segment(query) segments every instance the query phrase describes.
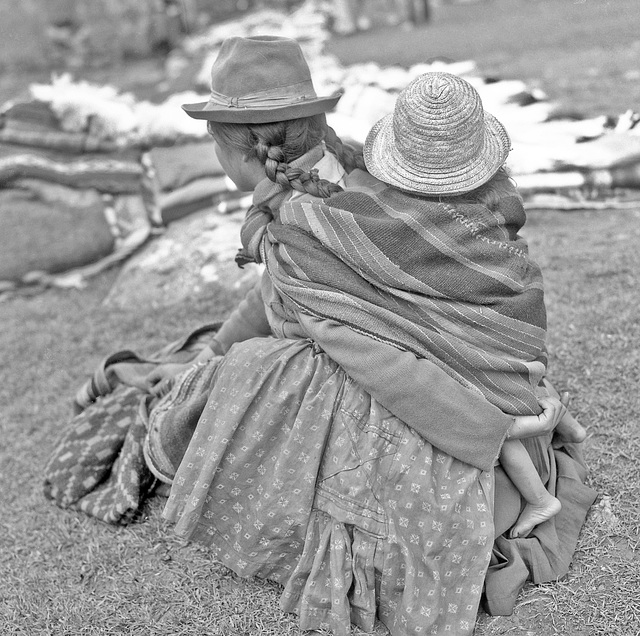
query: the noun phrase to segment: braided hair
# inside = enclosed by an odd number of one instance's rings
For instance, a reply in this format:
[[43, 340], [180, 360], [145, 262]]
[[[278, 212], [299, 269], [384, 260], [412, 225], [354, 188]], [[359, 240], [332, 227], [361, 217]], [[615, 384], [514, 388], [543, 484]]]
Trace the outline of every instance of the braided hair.
[[308, 172], [288, 165], [293, 161], [303, 155], [324, 140], [328, 150], [334, 154], [345, 170], [349, 172], [356, 168], [365, 169], [362, 153], [348, 144], [343, 143], [332, 128], [328, 126], [324, 114], [309, 117], [277, 122], [260, 124], [244, 124], [224, 123], [208, 121], [207, 128], [209, 133], [224, 144], [239, 151], [248, 159], [256, 159], [264, 166], [266, 176], [272, 181], [284, 187], [323, 198], [327, 198], [343, 189], [339, 185], [319, 177], [317, 170], [313, 169]]

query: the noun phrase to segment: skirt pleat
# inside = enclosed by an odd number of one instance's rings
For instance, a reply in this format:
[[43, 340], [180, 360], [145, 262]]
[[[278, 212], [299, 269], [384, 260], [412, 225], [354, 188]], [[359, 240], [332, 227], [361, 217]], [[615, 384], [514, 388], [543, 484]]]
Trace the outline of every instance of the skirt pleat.
[[491, 505], [492, 473], [482, 472], [437, 450], [376, 402], [311, 341], [257, 338], [234, 345], [217, 366], [215, 380], [192, 440], [176, 474], [164, 514], [181, 536], [210, 545], [216, 558], [240, 575], [265, 577], [283, 585], [282, 609], [299, 614], [301, 630], [328, 629], [338, 636], [348, 636], [351, 622], [370, 633], [378, 619], [396, 636], [415, 634], [472, 634], [493, 541]]

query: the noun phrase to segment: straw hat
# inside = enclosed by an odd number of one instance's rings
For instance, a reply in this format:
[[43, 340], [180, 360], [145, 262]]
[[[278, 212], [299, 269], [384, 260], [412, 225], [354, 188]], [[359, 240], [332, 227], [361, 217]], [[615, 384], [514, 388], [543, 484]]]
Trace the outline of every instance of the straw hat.
[[402, 190], [431, 195], [455, 195], [471, 191], [488, 181], [504, 163], [510, 150], [510, 139], [504, 127], [495, 117], [484, 111], [480, 96], [470, 83], [457, 76], [442, 72], [430, 72], [417, 77], [399, 94], [393, 113], [380, 120], [369, 133], [364, 146], [364, 158], [368, 171], [377, 178]]
[[318, 97], [313, 86], [309, 67], [304, 57], [300, 46], [295, 40], [273, 36], [257, 36], [253, 37], [230, 37], [223, 42], [211, 71], [211, 96], [209, 101], [182, 105], [183, 109], [193, 118], [229, 123], [263, 123], [295, 119], [323, 113], [333, 108], [342, 95], [341, 90], [327, 97]]

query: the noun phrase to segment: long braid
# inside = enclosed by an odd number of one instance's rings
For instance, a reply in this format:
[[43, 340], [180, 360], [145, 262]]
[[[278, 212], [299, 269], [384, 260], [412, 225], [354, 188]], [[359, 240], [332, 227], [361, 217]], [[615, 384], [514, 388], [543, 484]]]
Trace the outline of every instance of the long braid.
[[[235, 124], [207, 122], [208, 132], [220, 143], [241, 153], [246, 160], [255, 159], [264, 166], [265, 174], [270, 180], [286, 189], [291, 189], [325, 199], [344, 190], [337, 184], [321, 178], [316, 168], [306, 172], [289, 164], [325, 140], [327, 147], [348, 172], [358, 166], [365, 170], [362, 154], [342, 142], [327, 124], [325, 115], [321, 114], [307, 118], [264, 124]], [[251, 206], [241, 232], [243, 246], [236, 255], [236, 262], [242, 268], [247, 262], [259, 262], [258, 244], [261, 235], [260, 228], [265, 227], [271, 218], [271, 212], [268, 208]]]
[[332, 127], [327, 126], [327, 131], [325, 137], [325, 143], [328, 149], [337, 158], [339, 162], [348, 173], [355, 169], [366, 170], [362, 149], [360, 145], [357, 148], [350, 144], [344, 143]]
[[[303, 120], [295, 120], [296, 123], [290, 122], [282, 122], [269, 128], [259, 129], [255, 126], [252, 131], [256, 137], [255, 152], [257, 159], [264, 164], [266, 176], [272, 181], [287, 189], [291, 189], [322, 198], [326, 198], [337, 192], [341, 192], [342, 188], [338, 185], [320, 177], [316, 169], [306, 172], [299, 168], [290, 166], [288, 162], [298, 157], [287, 156], [286, 149], [298, 146], [300, 141], [299, 124], [304, 124]], [[319, 142], [315, 135], [309, 135], [312, 142], [305, 150], [305, 152]]]
[[339, 185], [319, 177], [317, 170], [305, 172], [298, 168], [290, 167], [289, 163], [306, 153], [324, 139], [328, 149], [348, 172], [356, 168], [365, 169], [362, 153], [342, 142], [333, 129], [327, 125], [325, 114], [310, 117], [280, 122], [253, 125], [208, 123], [208, 130], [214, 136], [222, 140], [225, 144], [237, 149], [247, 158], [256, 158], [265, 168], [265, 174], [272, 181], [287, 189], [291, 189], [322, 198], [326, 198], [343, 190]]

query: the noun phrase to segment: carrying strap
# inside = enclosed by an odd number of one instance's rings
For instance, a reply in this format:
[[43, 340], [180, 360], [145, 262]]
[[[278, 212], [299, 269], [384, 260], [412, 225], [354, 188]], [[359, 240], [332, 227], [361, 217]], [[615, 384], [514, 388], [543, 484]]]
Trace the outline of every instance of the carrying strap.
[[210, 341], [223, 323], [216, 322], [203, 325], [192, 331], [186, 336], [170, 343], [149, 357], [142, 356], [129, 349], [118, 351], [107, 356], [101, 361], [91, 377], [82, 385], [75, 395], [73, 403], [73, 412], [77, 415], [100, 397], [111, 393], [118, 384], [123, 384], [145, 389], [145, 379], [149, 372], [157, 365], [170, 362], [188, 362]]

